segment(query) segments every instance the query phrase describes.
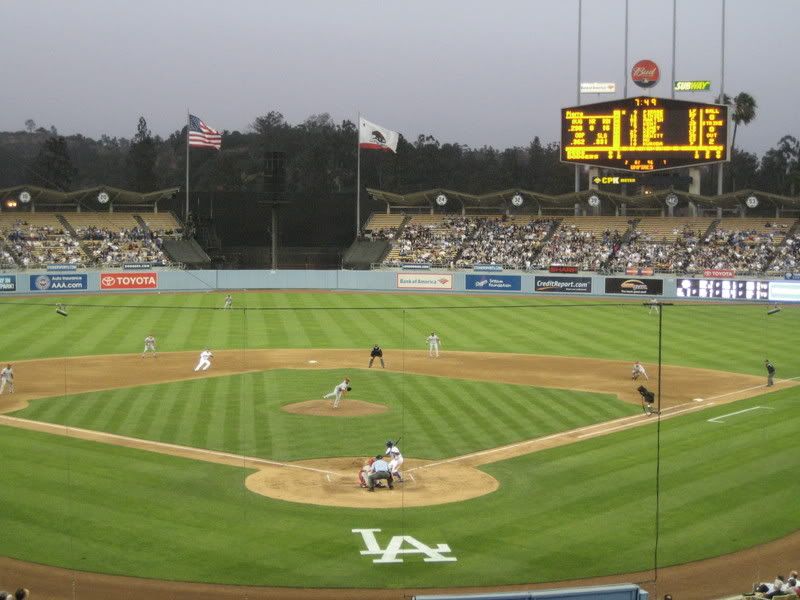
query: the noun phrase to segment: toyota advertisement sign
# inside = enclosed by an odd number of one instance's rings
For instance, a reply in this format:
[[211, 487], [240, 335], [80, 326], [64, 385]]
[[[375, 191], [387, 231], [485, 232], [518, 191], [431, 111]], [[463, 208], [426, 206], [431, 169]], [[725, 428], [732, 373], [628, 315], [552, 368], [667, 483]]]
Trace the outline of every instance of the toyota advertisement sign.
[[466, 290], [489, 291], [521, 291], [521, 276], [517, 275], [484, 275], [466, 274]]
[[154, 289], [158, 288], [158, 272], [143, 272], [133, 273], [126, 272], [122, 273], [101, 273], [100, 278], [100, 290], [135, 290]]

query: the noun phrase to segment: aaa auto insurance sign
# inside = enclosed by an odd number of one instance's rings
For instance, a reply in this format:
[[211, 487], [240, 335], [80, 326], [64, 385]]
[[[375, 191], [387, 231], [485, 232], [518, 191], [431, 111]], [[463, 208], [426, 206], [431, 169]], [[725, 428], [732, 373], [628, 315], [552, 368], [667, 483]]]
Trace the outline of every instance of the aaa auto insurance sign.
[[154, 272], [150, 272], [126, 273], [101, 273], [100, 278], [100, 290], [124, 290], [147, 289], [154, 289], [158, 287], [158, 273]]
[[453, 276], [449, 274], [421, 273], [397, 273], [397, 289], [414, 289], [437, 290], [450, 290], [453, 286]]

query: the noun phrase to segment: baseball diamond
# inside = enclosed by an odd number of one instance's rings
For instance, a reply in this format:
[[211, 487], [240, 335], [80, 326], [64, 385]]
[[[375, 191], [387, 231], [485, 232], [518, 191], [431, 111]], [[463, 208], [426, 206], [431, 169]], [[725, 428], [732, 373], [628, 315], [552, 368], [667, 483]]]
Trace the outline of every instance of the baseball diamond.
[[[796, 545], [790, 512], [792, 486], [758, 497], [763, 510], [750, 512], [751, 496], [730, 491], [756, 489], [793, 468], [797, 367], [792, 365], [792, 328], [799, 311], [785, 308], [780, 329], [765, 320], [762, 306], [682, 304], [666, 308], [659, 416], [644, 415], [629, 367], [637, 359], [646, 367], [654, 390], [659, 377], [656, 321], [640, 303], [498, 297], [275, 292], [239, 294], [235, 308], [221, 310], [224, 294], [173, 294], [66, 298], [68, 319], [52, 314], [51, 306], [6, 299], [0, 305], [16, 377], [16, 393], [0, 395], [0, 444], [8, 473], [0, 497], [11, 509], [0, 515], [3, 530], [20, 541], [0, 566], [19, 573], [52, 566], [36, 575], [56, 583], [65, 569], [80, 571], [100, 589], [112, 589], [119, 574], [146, 579], [166, 596], [181, 589], [236, 593], [225, 585], [252, 586], [252, 597], [271, 597], [275, 585], [306, 598], [310, 588], [374, 588], [374, 563], [360, 554], [360, 539], [350, 531], [379, 526], [378, 544], [395, 535], [410, 535], [422, 545], [447, 544], [449, 561], [435, 566], [410, 553], [368, 597], [397, 598], [400, 591], [438, 588], [457, 574], [460, 587], [552, 584], [560, 580], [636, 581], [645, 586], [652, 575], [652, 539], [639, 534], [652, 525], [657, 501], [662, 505], [659, 577], [687, 587], [722, 554], [747, 566], [749, 549], [780, 538], [777, 549]], [[382, 448], [386, 439], [399, 439], [406, 457], [402, 482], [367, 495], [357, 482], [362, 462]], [[767, 327], [770, 359], [780, 368], [775, 385], [767, 390], [758, 348], [748, 344], [718, 345], [734, 328], [743, 339], [762, 337]], [[346, 376], [354, 387], [336, 410], [319, 393]], [[392, 357], [384, 369], [369, 369], [363, 354], [376, 338]], [[335, 556], [339, 567], [300, 573], [293, 568], [307, 559], [310, 545], [316, 563]], [[208, 371], [193, 372], [199, 349], [214, 346], [214, 364]], [[143, 335], [158, 337], [159, 360], [141, 360]], [[432, 329], [448, 344], [431, 361], [426, 340]], [[756, 406], [771, 407], [719, 424], [708, 419]], [[199, 531], [212, 551], [191, 551]], [[657, 464], [662, 472], [660, 500], [653, 487]], [[58, 539], [69, 539], [82, 553], [65, 552]], [[13, 519], [24, 500], [26, 520]], [[63, 503], [68, 476], [71, 504]], [[738, 536], [727, 535], [735, 521]], [[77, 335], [90, 326], [93, 336]]]

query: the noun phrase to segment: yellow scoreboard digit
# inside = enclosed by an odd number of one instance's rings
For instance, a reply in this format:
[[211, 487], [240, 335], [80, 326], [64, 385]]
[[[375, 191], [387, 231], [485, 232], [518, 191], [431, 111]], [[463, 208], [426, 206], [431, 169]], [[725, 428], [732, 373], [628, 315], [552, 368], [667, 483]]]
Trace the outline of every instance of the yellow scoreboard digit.
[[565, 108], [561, 112], [561, 161], [570, 163], [585, 164], [636, 172], [648, 172], [728, 160], [728, 115], [726, 106], [651, 97], [637, 97], [626, 99]]

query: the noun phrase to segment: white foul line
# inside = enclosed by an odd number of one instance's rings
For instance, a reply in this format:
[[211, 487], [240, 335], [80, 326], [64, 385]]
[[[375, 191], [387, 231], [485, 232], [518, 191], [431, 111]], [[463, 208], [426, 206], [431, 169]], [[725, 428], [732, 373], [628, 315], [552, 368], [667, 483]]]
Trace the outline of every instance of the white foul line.
[[721, 419], [728, 417], [745, 413], [752, 411], [761, 409], [768, 410], [774, 410], [773, 407], [757, 406], [730, 413], [729, 413], [712, 418], [708, 419], [707, 422], [714, 423], [722, 423]]
[[274, 461], [230, 453], [143, 439], [130, 437], [111, 433], [91, 430], [40, 421], [36, 421], [4, 415], [0, 415], [0, 422], [17, 423], [24, 427], [26, 423], [33, 426], [26, 428], [38, 431], [46, 430], [59, 435], [64, 435], [64, 431], [80, 433], [84, 435], [71, 435], [67, 433], [67, 437], [72, 437], [94, 441], [98, 438], [103, 438], [135, 443], [141, 445], [133, 448], [152, 451], [155, 448], [165, 448], [177, 450], [190, 454], [203, 455], [240, 460], [246, 463], [292, 468], [326, 474], [337, 475], [336, 472], [305, 466]]

